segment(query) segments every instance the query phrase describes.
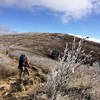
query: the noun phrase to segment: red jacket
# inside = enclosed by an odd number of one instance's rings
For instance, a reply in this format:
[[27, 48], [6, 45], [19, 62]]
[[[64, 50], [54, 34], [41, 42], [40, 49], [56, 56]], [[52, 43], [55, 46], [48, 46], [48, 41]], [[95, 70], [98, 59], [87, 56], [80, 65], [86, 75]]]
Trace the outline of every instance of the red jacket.
[[30, 67], [29, 61], [26, 57], [26, 63], [27, 67]]

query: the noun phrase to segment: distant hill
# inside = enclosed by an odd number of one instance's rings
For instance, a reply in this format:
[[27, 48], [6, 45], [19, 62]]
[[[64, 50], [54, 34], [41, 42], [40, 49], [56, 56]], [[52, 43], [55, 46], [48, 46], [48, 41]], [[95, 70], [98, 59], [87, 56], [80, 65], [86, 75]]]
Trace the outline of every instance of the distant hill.
[[[2, 44], [8, 48], [9, 48], [14, 51], [15, 50], [21, 50], [29, 52], [43, 56], [49, 56], [47, 55], [51, 52], [50, 51], [56, 48], [58, 48], [60, 52], [64, 52], [63, 51], [65, 47], [66, 42], [70, 44], [68, 45], [71, 46], [74, 36], [66, 34], [56, 33], [42, 33], [36, 32], [32, 32], [30, 33], [20, 34], [8, 35], [0, 36], [0, 44]], [[100, 57], [100, 44], [95, 42], [89, 41], [85, 41], [84, 44], [83, 48], [87, 51], [85, 52], [88, 52], [92, 50], [96, 52], [97, 56]], [[77, 37], [76, 36], [76, 40], [77, 42], [81, 39]]]

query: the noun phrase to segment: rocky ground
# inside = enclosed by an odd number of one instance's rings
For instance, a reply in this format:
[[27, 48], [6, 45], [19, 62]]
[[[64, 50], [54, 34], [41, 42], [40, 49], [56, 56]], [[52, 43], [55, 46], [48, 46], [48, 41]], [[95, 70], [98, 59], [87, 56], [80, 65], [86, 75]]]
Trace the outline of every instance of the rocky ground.
[[48, 70], [46, 71], [45, 72], [42, 68], [41, 70], [41, 67], [34, 66], [34, 69], [29, 69], [30, 74], [29, 78], [26, 74], [25, 78], [24, 76], [22, 80], [19, 79], [17, 66], [18, 66], [17, 60], [15, 59], [9, 58], [11, 57], [4, 55], [6, 54], [0, 53], [0, 100], [21, 100], [21, 99], [26, 100], [28, 100], [26, 99], [30, 97], [30, 95], [34, 94], [35, 89], [37, 86], [38, 83], [39, 87], [44, 87], [42, 86], [45, 81], [46, 83]]

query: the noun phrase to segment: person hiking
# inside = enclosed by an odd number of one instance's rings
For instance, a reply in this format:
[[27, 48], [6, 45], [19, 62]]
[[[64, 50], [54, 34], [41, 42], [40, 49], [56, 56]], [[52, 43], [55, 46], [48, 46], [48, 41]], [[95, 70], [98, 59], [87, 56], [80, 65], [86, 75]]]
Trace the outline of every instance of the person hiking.
[[30, 67], [31, 69], [31, 66], [30, 66], [28, 58], [24, 55], [21, 55], [19, 59], [19, 63], [18, 67], [19, 71], [19, 76], [20, 80], [23, 74], [24, 77], [24, 74], [27, 74], [29, 77], [29, 73], [28, 68]]

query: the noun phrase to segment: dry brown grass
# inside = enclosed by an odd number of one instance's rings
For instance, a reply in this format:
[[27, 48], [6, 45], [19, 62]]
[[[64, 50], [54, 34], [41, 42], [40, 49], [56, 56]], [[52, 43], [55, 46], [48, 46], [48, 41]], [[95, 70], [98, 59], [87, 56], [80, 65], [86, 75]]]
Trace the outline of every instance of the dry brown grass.
[[[48, 56], [51, 50], [55, 49], [53, 48], [58, 48], [61, 53], [64, 50], [66, 42], [69, 42], [70, 47], [71, 45], [73, 40], [73, 36], [71, 36], [63, 34], [50, 34], [46, 33], [48, 34], [21, 34], [1, 36], [0, 39], [0, 48], [1, 46], [0, 53], [0, 77], [0, 81], [2, 84], [5, 83], [5, 87], [8, 87], [8, 84], [6, 79], [3, 83], [3, 80], [1, 81], [4, 77], [8, 78], [6, 77], [12, 78], [13, 75], [15, 79], [16, 78], [17, 78], [16, 74], [18, 75], [17, 67], [18, 65], [18, 59], [20, 55], [24, 53], [25, 54], [27, 55], [30, 61], [31, 65], [35, 67], [38, 71], [38, 72], [33, 71], [31, 75], [31, 78], [33, 78], [33, 85], [28, 87], [28, 86], [27, 85], [26, 89], [28, 88], [28, 91], [21, 92], [17, 92], [13, 95], [16, 97], [18, 96], [19, 99], [26, 97], [28, 97], [28, 95], [32, 93], [30, 93], [31, 90], [34, 94], [34, 90], [36, 86], [36, 83], [38, 80], [39, 84], [44, 84], [40, 81], [47, 79], [47, 73], [50, 71], [55, 69], [57, 65], [57, 62], [49, 58]], [[57, 96], [57, 100], [87, 100], [88, 97], [92, 98], [94, 100], [99, 100], [100, 96], [99, 94], [100, 88], [100, 84], [99, 86], [100, 81], [99, 78], [100, 78], [99, 74], [100, 72], [98, 68], [92, 68], [88, 69], [88, 68], [83, 66], [82, 68], [81, 66], [77, 72], [78, 73], [73, 74], [70, 79], [69, 84], [62, 90], [60, 91], [65, 91], [64, 94], [60, 93]], [[86, 52], [93, 50], [96, 51], [97, 54], [100, 58], [100, 44], [99, 44], [92, 42], [87, 42], [87, 41], [83, 44], [85, 44], [84, 48], [86, 49]], [[5, 56], [5, 52], [6, 48], [8, 48], [10, 52], [9, 53], [9, 57], [7, 57]], [[83, 95], [85, 99], [80, 99], [82, 98], [82, 94]], [[76, 39], [77, 43], [79, 40], [80, 39]], [[8, 92], [9, 88], [6, 89], [8, 90], [4, 90]], [[23, 94], [23, 97], [20, 96]], [[11, 82], [14, 83], [14, 81]], [[0, 86], [2, 86], [1, 83]]]
[[78, 100], [76, 99], [81, 100], [88, 100], [88, 98], [90, 98], [89, 100], [99, 100], [100, 98], [100, 83], [99, 85], [100, 81], [100, 69], [97, 67], [93, 67], [89, 69], [88, 68], [87, 66], [79, 66], [81, 67], [77, 70], [78, 71], [70, 76], [70, 80], [68, 84], [64, 87], [62, 91], [64, 92], [64, 95], [62, 96], [66, 96], [66, 95], [72, 100]]
[[[43, 65], [42, 67], [42, 62], [43, 64], [46, 58], [45, 59], [41, 57], [41, 58], [37, 56], [34, 55], [33, 57], [32, 54], [28, 52], [21, 51], [15, 50], [17, 51], [13, 51], [9, 53], [9, 56], [7, 56], [4, 54], [0, 53], [0, 62], [1, 60], [0, 65], [0, 89], [4, 89], [0, 92], [0, 97], [1, 99], [4, 95], [5, 100], [8, 99], [15, 99], [17, 98], [19, 100], [22, 98], [29, 98], [29, 95], [34, 93], [34, 89], [36, 86], [37, 81], [40, 84], [44, 83], [45, 81], [46, 83], [48, 70], [49, 68], [46, 67], [50, 67], [45, 65], [45, 66], [42, 70]], [[18, 77], [18, 70], [17, 68], [18, 64], [18, 60], [17, 60], [21, 54], [21, 53], [25, 53], [28, 57], [32, 66], [33, 64], [35, 69], [36, 67], [37, 71], [29, 69], [30, 75], [30, 80], [28, 84], [29, 85], [22, 86], [21, 84], [23, 83], [19, 84]], [[41, 62], [40, 64], [38, 61], [38, 59], [40, 58]], [[22, 89], [23, 89], [22, 91], [18, 91]], [[14, 91], [16, 92], [12, 92], [13, 90]], [[29, 92], [31, 91], [32, 93]], [[12, 93], [13, 93], [13, 97], [12, 94]], [[30, 82], [31, 80], [31, 84]], [[42, 58], [42, 61], [41, 59]], [[4, 84], [6, 85], [3, 85]]]
[[0, 66], [1, 67], [0, 70], [0, 81], [2, 79], [6, 79], [10, 77], [14, 76], [18, 73], [14, 70], [5, 68], [4, 66]]
[[57, 61], [55, 61], [49, 58], [40, 56], [38, 55], [36, 55], [30, 52], [18, 50], [16, 50], [12, 52], [8, 55], [12, 58], [14, 58], [18, 59], [19, 58], [21, 54], [25, 54], [28, 58], [30, 62], [31, 65], [34, 66], [41, 68], [44, 72], [48, 70], [48, 71], [51, 70], [55, 69], [57, 65]]
[[11, 61], [13, 60], [11, 59], [5, 55], [0, 53], [0, 79], [7, 78], [11, 76], [12, 76], [16, 75], [17, 71], [16, 72], [17, 69], [15, 61]]
[[[40, 34], [42, 33], [39, 34], [33, 33], [28, 33], [24, 34], [20, 34], [12, 35], [1, 36], [0, 39], [1, 44], [6, 45], [4, 46], [9, 46], [9, 48], [14, 50], [19, 49], [20, 51], [23, 47], [25, 51], [27, 49], [28, 51], [33, 53], [36, 54], [43, 56], [48, 56], [49, 52], [50, 54], [49, 50], [53, 50], [54, 48], [58, 48], [60, 51], [61, 52], [64, 50], [66, 42], [68, 42], [71, 46], [74, 37], [66, 34], [60, 34], [56, 33], [54, 34], [48, 33], [42, 34], [44, 33]], [[86, 52], [91, 51], [91, 49], [96, 52], [99, 57], [100, 55], [100, 44], [98, 43], [85, 41], [84, 44], [84, 50], [85, 48]], [[78, 43], [79, 39], [79, 38], [77, 38], [76, 40]], [[16, 48], [17, 47], [19, 48]]]

